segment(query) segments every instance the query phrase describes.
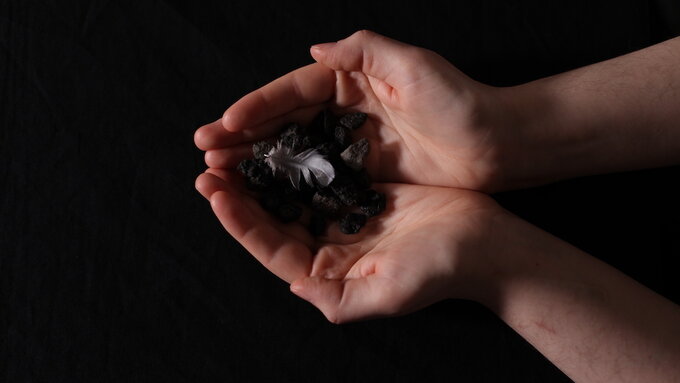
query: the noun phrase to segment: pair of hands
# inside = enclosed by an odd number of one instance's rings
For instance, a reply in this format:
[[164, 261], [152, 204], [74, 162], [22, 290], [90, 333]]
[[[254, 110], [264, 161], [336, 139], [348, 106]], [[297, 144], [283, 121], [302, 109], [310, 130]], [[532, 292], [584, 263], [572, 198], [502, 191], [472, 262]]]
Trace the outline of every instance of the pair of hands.
[[[434, 52], [395, 41], [368, 31], [360, 31], [341, 41], [311, 47], [311, 54], [317, 62], [294, 71], [243, 97], [226, 111], [221, 119], [197, 129], [195, 143], [205, 154], [208, 170], [197, 178], [196, 187], [209, 202], [224, 228], [269, 270], [291, 284], [291, 291], [315, 305], [333, 324], [408, 313], [446, 298], [481, 299], [485, 292], [497, 244], [494, 238], [512, 218], [487, 195], [472, 190], [491, 191], [503, 189], [502, 151], [504, 136], [508, 135], [500, 119], [508, 117], [497, 90], [472, 80]], [[283, 124], [292, 121], [306, 123], [328, 105], [337, 112], [362, 111], [370, 116], [364, 126], [353, 133], [356, 137], [367, 137], [372, 148], [364, 163], [375, 182], [373, 188], [387, 195], [388, 206], [385, 212], [369, 221], [359, 234], [343, 235], [336, 225], [331, 225], [325, 237], [313, 238], [301, 223], [282, 224], [260, 208], [234, 169], [241, 160], [252, 156], [252, 143], [274, 135]]]

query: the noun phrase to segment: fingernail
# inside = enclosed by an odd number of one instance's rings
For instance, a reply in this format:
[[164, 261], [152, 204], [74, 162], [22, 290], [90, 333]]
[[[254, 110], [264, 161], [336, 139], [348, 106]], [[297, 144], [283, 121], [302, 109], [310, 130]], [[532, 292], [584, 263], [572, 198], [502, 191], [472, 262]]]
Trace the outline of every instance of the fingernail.
[[316, 44], [312, 46], [311, 46], [310, 50], [316, 52], [322, 52], [325, 50], [333, 48], [337, 43], [333, 42], [329, 42], [331, 43]]

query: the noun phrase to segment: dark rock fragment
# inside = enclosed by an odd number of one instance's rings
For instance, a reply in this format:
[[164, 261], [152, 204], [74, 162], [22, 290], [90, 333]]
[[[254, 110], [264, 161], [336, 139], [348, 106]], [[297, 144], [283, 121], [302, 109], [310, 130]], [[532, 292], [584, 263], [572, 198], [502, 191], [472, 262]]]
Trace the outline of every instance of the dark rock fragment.
[[339, 119], [338, 123], [343, 126], [350, 130], [354, 130], [357, 129], [363, 125], [367, 118], [367, 113], [358, 112], [354, 113], [347, 114], [343, 116]]
[[349, 134], [349, 131], [344, 126], [340, 125], [336, 125], [334, 129], [333, 138], [337, 144], [338, 143], [343, 149], [348, 145], [350, 144], [351, 138]]
[[296, 123], [290, 123], [284, 127], [281, 131], [279, 135], [282, 138], [287, 137], [292, 135], [295, 136], [301, 137], [305, 135], [306, 135], [306, 129]]
[[361, 196], [358, 189], [353, 181], [350, 177], [341, 175], [337, 176], [329, 186], [333, 192], [344, 205], [349, 206], [353, 206], [358, 204], [363, 201], [361, 201]]
[[290, 123], [287, 127], [283, 129], [279, 137], [279, 138], [283, 145], [289, 147], [295, 152], [299, 152], [309, 147], [310, 145], [310, 140], [306, 133], [306, 129], [302, 127], [295, 123]]
[[342, 150], [341, 146], [335, 142], [323, 142], [315, 146], [315, 148], [320, 154], [324, 155], [329, 158], [335, 156], [339, 156]]
[[327, 109], [322, 112], [321, 120], [322, 119], [321, 125], [323, 131], [327, 138], [334, 139], [335, 133], [335, 127], [337, 123], [337, 117], [329, 110]]
[[258, 159], [263, 159], [265, 158], [265, 154], [269, 153], [273, 147], [273, 145], [268, 142], [264, 141], [261, 141], [254, 144], [253, 145], [253, 153], [255, 158]]
[[366, 191], [365, 195], [366, 197], [364, 201], [360, 206], [360, 210], [369, 217], [377, 215], [384, 211], [386, 207], [386, 197], [384, 193], [379, 193], [371, 189]]
[[246, 177], [249, 184], [256, 188], [264, 189], [272, 185], [274, 178], [271, 168], [262, 160], [254, 159], [245, 159], [238, 164], [237, 169]]
[[363, 161], [365, 157], [369, 151], [369, 141], [365, 138], [363, 138], [358, 141], [352, 144], [345, 149], [340, 155], [343, 161], [351, 168], [356, 171], [359, 171], [363, 166]]
[[317, 211], [330, 216], [334, 216], [338, 213], [342, 206], [340, 200], [334, 195], [330, 193], [318, 192], [313, 195], [312, 200], [312, 208]]
[[358, 232], [365, 224], [367, 220], [366, 215], [362, 214], [352, 213], [348, 213], [340, 219], [339, 224], [340, 231], [345, 234], [354, 234]]

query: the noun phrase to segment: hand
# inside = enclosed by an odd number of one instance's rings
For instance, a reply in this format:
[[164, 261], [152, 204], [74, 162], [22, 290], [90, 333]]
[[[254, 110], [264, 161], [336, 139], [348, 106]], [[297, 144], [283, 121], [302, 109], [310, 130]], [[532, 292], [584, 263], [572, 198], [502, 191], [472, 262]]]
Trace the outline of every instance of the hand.
[[434, 52], [395, 41], [368, 31], [360, 31], [339, 42], [312, 47], [311, 54], [318, 63], [298, 69], [243, 97], [226, 111], [222, 119], [200, 128], [195, 135], [196, 146], [206, 151], [206, 165], [215, 168], [233, 168], [240, 160], [249, 156], [252, 142], [272, 136], [286, 121], [309, 122], [318, 111], [328, 105], [337, 112], [360, 111], [368, 113], [370, 119], [355, 134], [369, 139], [371, 150], [366, 161], [367, 170], [377, 181], [456, 187], [490, 192], [500, 188], [498, 151], [499, 125], [493, 121], [499, 114], [500, 101], [496, 98], [494, 89], [472, 80]]
[[486, 285], [480, 276], [490, 270], [488, 258], [492, 253], [487, 249], [497, 216], [506, 214], [493, 200], [483, 194], [463, 190], [402, 184], [373, 184], [374, 189], [387, 194], [388, 207], [382, 214], [370, 219], [358, 234], [350, 235], [342, 234], [336, 223], [329, 225], [326, 235], [316, 238], [312, 237], [301, 222], [283, 224], [263, 210], [245, 187], [239, 174], [222, 169], [209, 169], [196, 179], [196, 188], [209, 200], [216, 215], [226, 230], [269, 270], [291, 284], [291, 290], [320, 309], [330, 322], [337, 323], [408, 313], [443, 299], [455, 297], [477, 300]]

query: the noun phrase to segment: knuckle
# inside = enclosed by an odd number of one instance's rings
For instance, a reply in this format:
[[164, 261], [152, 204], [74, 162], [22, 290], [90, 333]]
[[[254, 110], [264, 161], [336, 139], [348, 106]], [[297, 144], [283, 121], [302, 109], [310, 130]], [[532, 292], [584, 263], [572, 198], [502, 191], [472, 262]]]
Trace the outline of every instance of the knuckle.
[[354, 40], [364, 41], [370, 39], [374, 36], [375, 36], [375, 33], [367, 29], [361, 29], [351, 35], [350, 38]]
[[425, 64], [429, 64], [432, 59], [432, 55], [434, 52], [419, 47], [411, 46], [413, 47], [408, 47], [405, 53], [405, 57], [409, 59], [407, 60], [416, 67]]
[[338, 317], [337, 312], [333, 313], [328, 313], [325, 315], [327, 319], [329, 322], [337, 325], [342, 323], [339, 316]]
[[222, 126], [226, 128], [227, 124], [228, 125], [231, 118], [231, 113], [229, 113], [229, 110], [227, 110], [223, 113], [221, 121], [222, 125]]

